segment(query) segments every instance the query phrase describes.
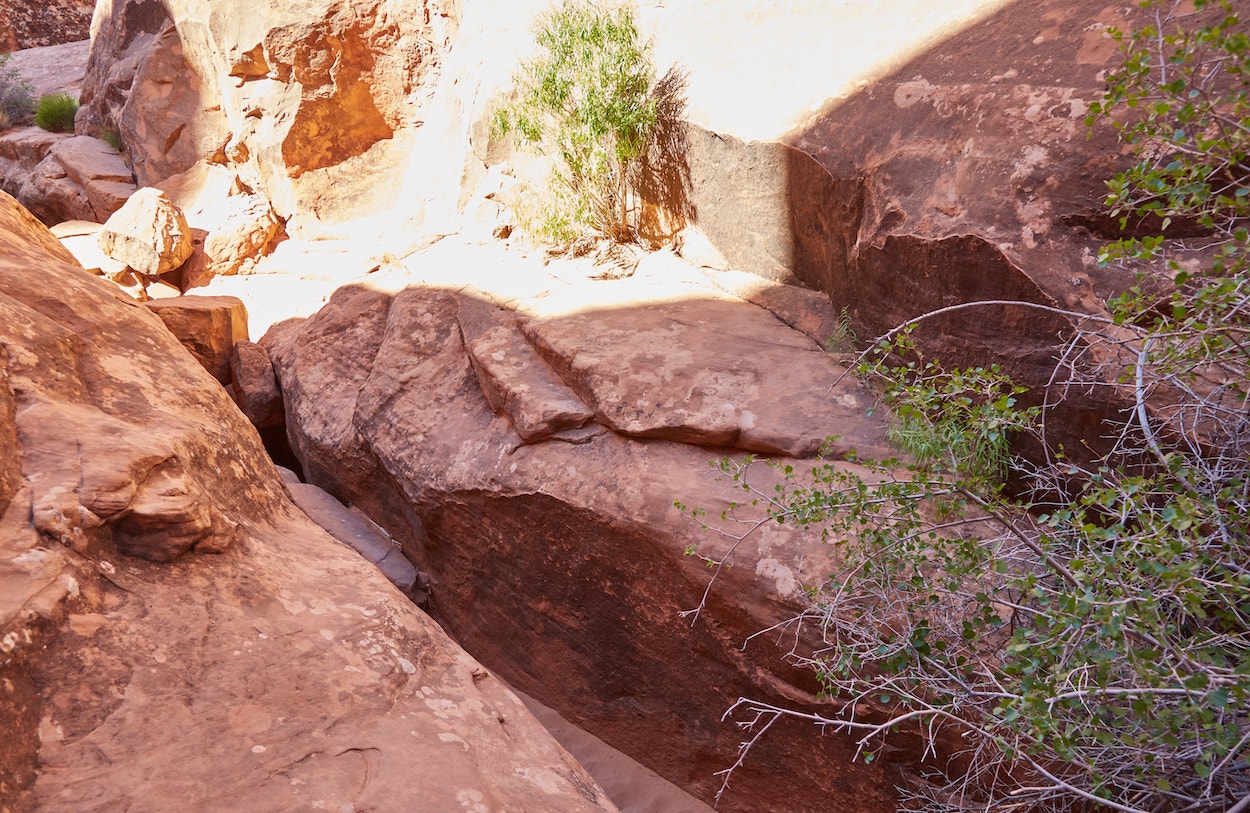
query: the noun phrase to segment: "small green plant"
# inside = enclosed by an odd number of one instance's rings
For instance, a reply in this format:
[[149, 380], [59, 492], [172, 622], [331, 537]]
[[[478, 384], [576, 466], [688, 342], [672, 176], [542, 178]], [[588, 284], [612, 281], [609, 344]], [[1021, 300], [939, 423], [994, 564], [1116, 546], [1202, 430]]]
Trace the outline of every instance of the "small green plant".
[[0, 54], [0, 130], [6, 129], [30, 113], [34, 107], [31, 84], [23, 79], [17, 69], [8, 66], [10, 54]]
[[74, 121], [79, 105], [77, 99], [71, 95], [66, 93], [43, 95], [38, 101], [35, 112], [35, 124], [42, 129], [52, 132], [72, 132], [74, 128]]
[[642, 42], [629, 7], [608, 10], [583, 0], [572, 0], [540, 17], [536, 37], [541, 54], [523, 65], [514, 77], [518, 99], [494, 112], [491, 129], [498, 136], [513, 135], [519, 143], [555, 158], [536, 231], [552, 243], [566, 247], [588, 230], [622, 243], [637, 241], [637, 207], [633, 192], [635, 175], [663, 116], [674, 117], [681, 113], [685, 76], [674, 70], [656, 83], [649, 42]]
[[115, 130], [109, 129], [105, 129], [100, 134], [100, 139], [102, 140], [119, 153], [122, 149], [122, 141], [120, 136]]

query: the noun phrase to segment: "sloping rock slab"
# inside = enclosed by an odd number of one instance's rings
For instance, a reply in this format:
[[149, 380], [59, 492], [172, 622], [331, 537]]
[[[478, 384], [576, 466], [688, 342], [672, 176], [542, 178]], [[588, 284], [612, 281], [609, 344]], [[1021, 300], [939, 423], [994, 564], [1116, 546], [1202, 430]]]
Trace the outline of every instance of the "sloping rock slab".
[[[392, 296], [370, 287], [344, 287], [314, 318], [277, 324], [259, 342], [269, 351], [283, 391], [288, 436], [309, 480], [365, 511], [388, 531], [432, 579], [432, 607], [442, 625], [507, 681], [707, 802], [721, 784], [715, 773], [733, 764], [742, 734], [721, 715], [741, 695], [828, 713], [811, 673], [788, 665], [784, 657], [794, 639], [746, 638], [795, 612], [802, 604], [802, 585], [831, 572], [835, 550], [789, 526], [769, 526], [733, 547], [732, 567], [721, 572], [696, 625], [680, 613], [699, 605], [712, 571], [685, 550], [693, 547], [712, 556], [729, 554], [731, 539], [705, 533], [672, 505], [677, 498], [716, 517], [736, 495], [709, 474], [707, 448], [604, 431], [579, 444], [550, 440], [523, 444], [507, 418], [493, 412], [466, 349], [461, 320], [481, 302], [443, 289], [409, 287]], [[891, 754], [869, 766], [854, 762], [854, 741], [780, 721], [758, 745], [718, 808], [723, 811], [773, 810], [779, 798], [792, 813], [894, 810], [895, 771], [920, 754]], [[574, 319], [568, 332], [552, 317], [541, 328], [551, 336], [598, 336], [631, 321], [647, 330], [647, 308]], [[725, 530], [739, 534], [747, 527], [731, 520]], [[665, 345], [664, 354], [681, 354], [683, 347]], [[804, 462], [779, 458], [801, 470]]]
[[387, 536], [362, 515], [352, 511], [322, 489], [314, 485], [296, 482], [287, 484], [295, 502], [309, 517], [337, 539], [355, 550], [376, 567], [403, 593], [410, 596], [418, 580], [417, 571]]
[[[6, 811], [54, 813], [256, 810], [494, 810], [583, 813], [615, 810], [585, 772], [555, 743], [508, 690], [454, 644], [367, 562], [317, 527], [291, 505], [255, 434], [218, 384], [187, 355], [152, 313], [78, 267], [55, 239], [12, 199], [0, 194], [0, 562], [0, 798]], [[174, 509], [156, 513], [192, 528], [207, 518], [214, 556], [186, 556], [167, 564], [128, 555], [126, 522], [146, 523], [166, 500]], [[158, 542], [178, 535], [175, 528], [153, 535]], [[219, 519], [229, 519], [228, 533], [215, 530]]]
[[495, 411], [507, 415], [513, 427], [523, 440], [530, 442], [548, 437], [565, 430], [578, 429], [593, 421], [595, 414], [562, 381], [517, 330], [502, 326], [496, 326], [468, 344], [469, 354], [486, 397]]
[[880, 457], [889, 455], [879, 421], [868, 416], [875, 402], [864, 390], [843, 388], [832, 395], [833, 384], [848, 373], [806, 337], [762, 309], [738, 302], [706, 299], [647, 305], [626, 310], [598, 311], [527, 322], [525, 334], [572, 388], [593, 407], [600, 422], [621, 434], [796, 457], [812, 457], [830, 436], [839, 436], [832, 453], [845, 454], [849, 449]]

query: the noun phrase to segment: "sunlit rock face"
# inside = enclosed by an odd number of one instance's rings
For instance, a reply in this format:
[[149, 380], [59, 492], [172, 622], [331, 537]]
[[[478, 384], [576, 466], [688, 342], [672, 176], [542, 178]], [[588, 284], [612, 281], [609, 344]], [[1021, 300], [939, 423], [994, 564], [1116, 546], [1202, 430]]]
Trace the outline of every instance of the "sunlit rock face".
[[65, 813], [89, 810], [208, 810], [237, 804], [265, 811], [506, 809], [520, 813], [611, 813], [617, 809], [501, 683], [469, 657], [368, 562], [295, 509], [255, 434], [223, 390], [147, 308], [82, 270], [56, 239], [12, 198], [0, 192], [0, 721], [0, 796], [5, 810]]
[[0, 53], [79, 41], [87, 39], [94, 6], [93, 0], [42, 0], [35, 2], [28, 0], [0, 0]]
[[454, 4], [403, 0], [359, 0], [269, 4], [209, 2], [205, 0], [105, 0], [98, 5], [92, 27], [93, 49], [84, 84], [82, 124], [88, 131], [117, 131], [142, 185], [153, 184], [205, 161], [226, 165], [246, 187], [266, 196], [283, 219], [300, 212], [322, 219], [375, 212], [391, 199], [374, 195], [381, 179], [402, 174], [405, 144], [396, 134], [417, 127], [456, 27]]

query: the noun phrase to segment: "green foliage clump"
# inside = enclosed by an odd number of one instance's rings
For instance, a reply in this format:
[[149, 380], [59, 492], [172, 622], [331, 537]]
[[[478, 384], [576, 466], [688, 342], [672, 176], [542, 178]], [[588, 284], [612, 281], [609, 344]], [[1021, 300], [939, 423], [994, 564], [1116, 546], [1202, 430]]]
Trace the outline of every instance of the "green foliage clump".
[[119, 132], [109, 129], [104, 129], [100, 135], [100, 139], [102, 140], [119, 153], [122, 149], [123, 144]]
[[35, 123], [38, 127], [53, 132], [72, 132], [74, 128], [74, 121], [79, 105], [78, 101], [74, 96], [64, 93], [43, 95], [38, 101], [35, 112]]
[[512, 134], [518, 142], [555, 158], [538, 233], [557, 245], [566, 246], [589, 230], [621, 242], [635, 242], [637, 221], [636, 203], [632, 198], [635, 175], [662, 118], [679, 113], [684, 82], [673, 70], [657, 84], [651, 57], [652, 44], [641, 40], [629, 7], [608, 10], [583, 0], [572, 0], [546, 13], [538, 22], [536, 37], [540, 55], [523, 65], [514, 77], [518, 99], [494, 112], [492, 124], [496, 135]]
[[31, 84], [23, 79], [17, 69], [8, 66], [11, 54], [0, 54], [0, 130], [6, 129], [33, 110], [34, 106]]
[[[721, 470], [776, 522], [815, 528], [840, 547], [839, 572], [811, 589], [806, 620], [825, 637], [804, 659], [850, 710], [874, 707], [880, 716], [820, 719], [858, 736], [862, 757], [869, 762], [899, 733], [924, 738], [932, 771], [925, 785], [904, 789], [906, 810], [1159, 811], [1250, 810], [1250, 382], [1250, 236], [1245, 225], [1250, 209], [1250, 44], [1232, 1], [1196, 0], [1192, 13], [1168, 0], [1153, 26], [1118, 34], [1125, 57], [1089, 123], [1113, 122], [1142, 160], [1110, 181], [1108, 203], [1129, 236], [1106, 247], [1101, 260], [1137, 265], [1140, 283], [1109, 303], [1110, 319], [1070, 313], [1077, 333], [1055, 380], [1068, 381], [1068, 398], [1085, 388], [1110, 390], [1127, 404], [1112, 453], [1081, 465], [1045, 442], [1049, 394], [1039, 409], [1019, 406], [1020, 390], [994, 369], [946, 370], [919, 357], [904, 325], [865, 352], [859, 372], [879, 383], [894, 417], [892, 436], [910, 458], [817, 466], [810, 474], [783, 467], [780, 487], [756, 487], [752, 459], [720, 461]], [[1029, 462], [1012, 457], [1010, 440], [1023, 434], [1045, 452]], [[1180, 245], [1167, 231], [1178, 220], [1195, 224], [1204, 235]], [[787, 710], [746, 702], [747, 717], [764, 725]], [[1026, 487], [1009, 492], [1001, 486], [1008, 468]], [[1102, 369], [1072, 361], [1093, 347]]]

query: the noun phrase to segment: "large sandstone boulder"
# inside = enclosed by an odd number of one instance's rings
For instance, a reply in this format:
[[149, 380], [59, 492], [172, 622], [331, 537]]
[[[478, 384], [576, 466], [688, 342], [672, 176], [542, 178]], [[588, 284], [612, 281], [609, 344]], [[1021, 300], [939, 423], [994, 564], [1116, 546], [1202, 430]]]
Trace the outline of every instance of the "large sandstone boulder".
[[178, 268], [192, 255], [193, 239], [190, 226], [181, 210], [160, 190], [146, 186], [133, 194], [123, 205], [106, 220], [97, 235], [98, 244], [105, 254], [134, 270], [149, 277], [156, 277]]
[[[698, 226], [733, 267], [825, 291], [863, 339], [877, 336], [908, 319], [942, 308], [979, 300], [1015, 300], [1105, 317], [1105, 301], [1132, 282], [1122, 269], [1097, 265], [1100, 246], [1117, 235], [1114, 225], [1101, 211], [1106, 179], [1129, 160], [1109, 126], [1089, 132], [1083, 121], [1091, 103], [1102, 98], [1106, 75], [1120, 55], [1106, 30], [1131, 28], [1139, 11], [1122, 4], [1048, 0], [1044, 3], [993, 5], [973, 24], [956, 27], [875, 76], [825, 103], [776, 141], [739, 138], [701, 126], [689, 127], [691, 194]], [[915, 334], [928, 356], [955, 365], [999, 364], [1020, 382], [1038, 388], [1030, 397], [1040, 403], [1042, 387], [1052, 380], [1061, 346], [1074, 335], [1074, 320], [1028, 308], [1001, 305], [960, 311], [929, 321]], [[1099, 422], [1119, 409], [1104, 389], [1084, 399], [1064, 399], [1047, 421], [1052, 442], [1071, 451], [1100, 444]]]
[[[741, 734], [722, 714], [741, 695], [830, 714], [837, 706], [819, 703], [812, 673], [787, 666], [784, 657], [794, 639], [747, 638], [802, 608], [802, 586], [832, 568], [832, 549], [790, 528], [772, 527], [739, 543], [694, 626], [680, 612], [699, 606], [712, 571], [686, 549], [724, 556], [733, 544], [729, 537], [709, 536], [672, 506], [676, 498], [718, 516], [734, 492], [711, 476], [707, 460], [748, 448], [810, 454], [814, 436], [843, 435], [834, 453], [883, 447], [879, 418], [866, 419], [874, 400], [848, 375], [829, 399], [812, 398], [777, 378], [778, 370], [822, 393], [844, 370], [813, 341], [756, 306], [681, 275], [680, 264], [654, 255], [632, 279], [598, 284], [611, 301], [583, 302], [559, 286], [561, 263], [527, 270], [524, 262], [479, 249], [448, 268], [486, 268], [507, 260], [507, 306], [472, 287], [388, 286], [384, 278], [340, 289], [313, 319], [276, 324], [261, 341], [274, 361], [286, 404], [288, 437], [309, 479], [378, 520], [431, 578], [432, 612], [457, 639], [514, 685], [706, 801], [721, 784], [715, 773], [734, 763]], [[861, 811], [894, 809], [892, 773], [920, 755], [902, 753], [873, 766], [854, 763], [851, 738], [817, 734], [804, 724], [777, 723], [734, 777], [720, 810]], [[778, 461], [803, 469], [807, 463], [777, 454]], [[729, 521], [727, 530], [738, 534], [748, 526]]]
[[[13, 813], [101, 810], [402, 810], [614, 811], [591, 778], [547, 735], [510, 691], [454, 644], [356, 552], [332, 538], [292, 506], [258, 439], [218, 384], [182, 351], [154, 314], [79, 268], [54, 237], [10, 198], [0, 194], [0, 588], [0, 800]], [[203, 555], [176, 556], [184, 545]]]
[[227, 385], [231, 383], [231, 360], [235, 344], [248, 340], [247, 312], [243, 302], [236, 297], [215, 297], [191, 295], [174, 297], [147, 302], [147, 307], [158, 315], [168, 329], [202, 366], [221, 383]]

